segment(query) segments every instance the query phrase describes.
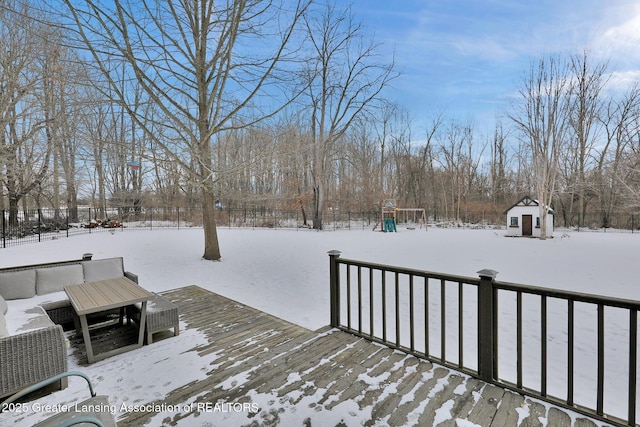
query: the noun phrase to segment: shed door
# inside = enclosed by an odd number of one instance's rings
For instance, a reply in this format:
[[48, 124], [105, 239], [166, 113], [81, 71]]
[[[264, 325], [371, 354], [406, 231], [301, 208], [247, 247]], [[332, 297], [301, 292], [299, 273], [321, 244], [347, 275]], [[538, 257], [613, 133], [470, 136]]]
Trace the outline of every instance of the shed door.
[[532, 215], [522, 215], [522, 235], [525, 236], [532, 236]]

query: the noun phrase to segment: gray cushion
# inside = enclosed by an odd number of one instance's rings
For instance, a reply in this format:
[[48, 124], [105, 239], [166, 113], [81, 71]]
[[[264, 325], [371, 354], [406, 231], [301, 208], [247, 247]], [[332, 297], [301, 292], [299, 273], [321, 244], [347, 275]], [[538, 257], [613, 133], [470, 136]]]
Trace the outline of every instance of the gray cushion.
[[36, 272], [32, 269], [20, 271], [0, 273], [0, 295], [6, 300], [29, 298], [36, 296]]
[[84, 283], [83, 268], [81, 264], [73, 264], [71, 265], [59, 266], [55, 267], [41, 268], [36, 269], [36, 290], [38, 295], [41, 295], [53, 292], [62, 291], [66, 285]]
[[11, 317], [7, 317], [7, 328], [9, 335], [14, 335], [26, 332], [50, 327], [55, 325], [42, 307], [36, 306], [27, 309], [23, 311], [17, 310], [14, 318], [14, 310], [12, 309]]
[[2, 296], [0, 294], [0, 315], [4, 315], [7, 313], [8, 309], [7, 303], [6, 302]]
[[84, 274], [85, 282], [92, 282], [120, 277], [124, 276], [123, 259], [119, 257], [117, 258], [110, 258], [97, 260], [85, 261], [82, 262], [84, 270]]

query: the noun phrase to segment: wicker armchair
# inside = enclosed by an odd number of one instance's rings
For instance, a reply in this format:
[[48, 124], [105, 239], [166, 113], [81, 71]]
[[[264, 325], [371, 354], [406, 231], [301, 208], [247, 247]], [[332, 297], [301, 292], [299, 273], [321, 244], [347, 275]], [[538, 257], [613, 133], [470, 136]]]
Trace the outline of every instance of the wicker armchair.
[[[66, 372], [68, 368], [66, 342], [62, 327], [57, 324], [49, 327], [35, 330], [8, 337], [0, 338], [0, 389], [0, 397], [10, 394], [26, 386], [34, 384], [59, 374]], [[60, 389], [67, 388], [67, 377], [60, 378]]]

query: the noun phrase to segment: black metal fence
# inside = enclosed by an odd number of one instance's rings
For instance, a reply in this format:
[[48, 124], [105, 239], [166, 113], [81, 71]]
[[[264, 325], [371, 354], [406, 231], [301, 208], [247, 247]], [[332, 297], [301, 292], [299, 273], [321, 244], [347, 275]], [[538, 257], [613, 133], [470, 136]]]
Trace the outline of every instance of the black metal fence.
[[202, 216], [199, 210], [171, 208], [116, 208], [105, 210], [100, 210], [92, 208], [80, 208], [75, 210], [63, 209], [41, 209], [23, 210], [11, 212], [6, 210], [1, 211], [1, 236], [0, 247], [4, 248], [24, 244], [56, 239], [73, 235], [89, 233], [122, 231], [126, 229], [182, 228], [202, 226]]
[[460, 371], [483, 380], [572, 410], [620, 426], [636, 426], [638, 371], [638, 313], [640, 302], [495, 281], [496, 271], [480, 270], [478, 278], [457, 276], [364, 262], [340, 258], [340, 251], [330, 251], [331, 325], [342, 330]]
[[[77, 234], [107, 231], [113, 232], [127, 229], [148, 230], [163, 228], [179, 229], [202, 226], [202, 210], [198, 208], [164, 207], [145, 207], [135, 206], [103, 209], [94, 208], [62, 209], [33, 209], [10, 212], [6, 210], [2, 211], [0, 244], [1, 248], [46, 240], [50, 240]], [[219, 227], [295, 229], [311, 229], [312, 219], [300, 210], [285, 210], [251, 207], [253, 208], [225, 208], [216, 210], [216, 220]], [[338, 210], [329, 210], [323, 214], [323, 230], [380, 230], [379, 222], [381, 218], [380, 211], [347, 212]], [[478, 217], [476, 222], [463, 222], [456, 220], [448, 220], [427, 211], [427, 224], [422, 223], [420, 216], [402, 215], [397, 216], [399, 229], [425, 230], [429, 227], [484, 229], [505, 229], [505, 223], [495, 223], [488, 221], [487, 216]], [[617, 223], [629, 227], [621, 230], [634, 232], [640, 225], [640, 220], [633, 215], [620, 215]], [[573, 231], [622, 231], [619, 229], [591, 229], [573, 227]]]
[[[105, 209], [90, 208], [66, 209], [42, 209], [22, 210], [12, 213], [6, 210], [2, 210], [0, 247], [4, 248], [17, 245], [61, 238], [76, 234], [123, 231], [127, 229], [140, 230], [192, 228], [202, 226], [202, 210], [198, 208], [160, 207], [120, 207]], [[218, 227], [297, 229], [307, 229], [311, 227], [311, 220], [306, 218], [301, 211], [258, 208], [216, 209], [216, 220]], [[323, 216], [324, 230], [362, 229], [372, 229], [380, 218], [379, 212], [352, 212], [328, 211]], [[413, 225], [406, 222], [407, 227]]]

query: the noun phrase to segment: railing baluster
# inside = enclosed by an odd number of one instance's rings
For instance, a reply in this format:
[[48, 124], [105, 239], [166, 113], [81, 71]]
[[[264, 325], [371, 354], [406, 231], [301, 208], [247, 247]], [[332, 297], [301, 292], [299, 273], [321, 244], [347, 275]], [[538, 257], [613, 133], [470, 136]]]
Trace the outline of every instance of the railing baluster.
[[629, 385], [628, 408], [628, 424], [632, 425], [636, 425], [636, 409], [637, 387], [637, 310], [633, 309], [630, 309], [629, 318], [630, 316], [630, 323], [629, 332], [630, 336], [629, 351]]
[[351, 328], [351, 266], [347, 265], [346, 273], [346, 278], [347, 284], [346, 282], [347, 302], [347, 326], [350, 330]]
[[424, 302], [425, 312], [424, 323], [425, 345], [425, 354], [428, 358], [430, 354], [429, 347], [430, 347], [429, 342], [430, 337], [429, 324], [429, 315], [430, 311], [429, 302], [429, 279], [426, 275], [424, 278]]
[[395, 320], [396, 326], [396, 347], [400, 348], [400, 307], [399, 278], [399, 274], [397, 271], [395, 274], [395, 316], [396, 322]]
[[604, 396], [604, 305], [600, 302], [597, 306], [597, 347], [597, 403], [596, 412], [599, 416], [603, 414]]
[[570, 299], [568, 300], [568, 343], [567, 366], [568, 371], [567, 374], [567, 402], [570, 406], [574, 404], [573, 398], [574, 384], [574, 301]]
[[441, 278], [441, 340], [441, 361], [446, 363], [446, 287], [445, 280]]
[[381, 268], [382, 280], [382, 330], [382, 336], [383, 342], [387, 342], [386, 318], [386, 271]]
[[516, 303], [517, 311], [516, 317], [517, 331], [516, 343], [517, 355], [517, 387], [522, 388], [523, 365], [522, 344], [522, 292], [518, 291], [517, 294], [517, 305]]
[[373, 268], [369, 268], [369, 289], [370, 307], [369, 314], [370, 320], [369, 318], [370, 324], [370, 337], [373, 338], [374, 336], [374, 288], [373, 281], [374, 277]]
[[493, 329], [493, 338], [494, 346], [492, 350], [493, 356], [493, 371], [494, 379], [498, 380], [499, 376], [499, 336], [498, 332], [499, 328], [498, 315], [499, 311], [499, 300], [498, 298], [499, 292], [497, 288], [493, 288]]
[[409, 327], [410, 329], [409, 333], [410, 335], [410, 348], [411, 352], [415, 352], [415, 336], [414, 313], [414, 275], [410, 273], [409, 278], [409, 307], [410, 313], [409, 311], [410, 323]]
[[362, 270], [361, 266], [358, 266], [357, 271], [357, 275], [358, 297], [358, 331], [361, 335], [362, 331]]
[[541, 395], [546, 397], [547, 393], [547, 325], [547, 300], [545, 295], [542, 295], [541, 298]]
[[463, 347], [464, 349], [463, 340], [463, 335], [464, 337], [463, 328], [463, 315], [464, 311], [463, 302], [463, 284], [459, 280], [458, 285], [458, 358], [458, 367], [461, 368], [463, 367]]

